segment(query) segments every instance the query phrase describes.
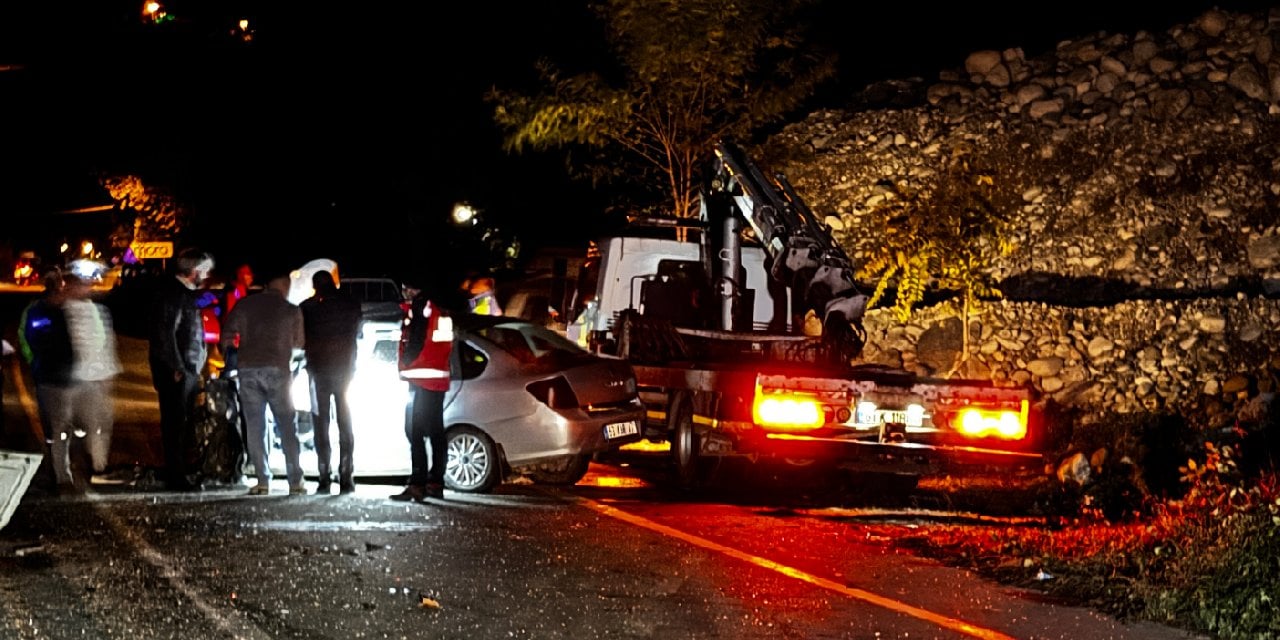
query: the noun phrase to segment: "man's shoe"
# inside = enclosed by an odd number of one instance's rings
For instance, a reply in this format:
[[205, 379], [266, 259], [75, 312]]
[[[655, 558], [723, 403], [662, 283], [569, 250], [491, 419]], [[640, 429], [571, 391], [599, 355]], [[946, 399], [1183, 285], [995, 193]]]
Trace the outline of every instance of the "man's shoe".
[[305, 486], [300, 484], [291, 486], [289, 490], [289, 495], [305, 495], [307, 492]]
[[437, 499], [444, 499], [444, 485], [439, 483], [429, 483], [425, 486], [424, 491], [426, 497]]
[[427, 496], [425, 486], [419, 485], [408, 485], [401, 493], [390, 496], [392, 501], [406, 502], [410, 501], [421, 502], [425, 501]]
[[355, 486], [354, 482], [344, 482], [340, 484], [339, 494], [344, 495], [351, 494], [355, 492]]
[[326, 495], [331, 493], [332, 483], [330, 480], [325, 479], [320, 481], [317, 485], [315, 493], [319, 495]]
[[252, 487], [248, 490], [247, 495], [253, 496], [257, 496], [268, 495], [269, 491], [269, 485], [263, 484], [259, 484]]

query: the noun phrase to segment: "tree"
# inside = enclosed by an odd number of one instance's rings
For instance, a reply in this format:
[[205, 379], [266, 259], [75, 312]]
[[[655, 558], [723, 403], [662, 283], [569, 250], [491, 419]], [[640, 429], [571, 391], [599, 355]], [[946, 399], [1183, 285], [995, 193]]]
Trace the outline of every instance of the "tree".
[[536, 65], [543, 86], [533, 95], [495, 89], [487, 97], [495, 105], [495, 121], [503, 131], [506, 152], [589, 149], [587, 159], [571, 162], [571, 169], [597, 183], [615, 181], [638, 188], [654, 204], [660, 203], [668, 216], [689, 217], [696, 214], [698, 169], [716, 140], [724, 136], [747, 137], [799, 107], [835, 70], [835, 57], [806, 39], [804, 13], [818, 4], [818, 0], [599, 0], [590, 6], [603, 24], [606, 44], [618, 67], [611, 73], [607, 68], [569, 75], [546, 59]]
[[123, 249], [134, 241], [157, 240], [174, 240], [186, 225], [187, 213], [174, 198], [158, 189], [147, 186], [136, 176], [107, 176], [100, 179], [102, 185], [122, 210], [132, 210], [135, 214], [131, 229], [119, 229], [111, 235], [113, 248]]
[[970, 351], [969, 321], [979, 308], [982, 300], [1001, 296], [991, 276], [991, 268], [997, 258], [1010, 252], [1009, 227], [1012, 223], [1012, 204], [1002, 205], [1007, 195], [1000, 192], [993, 171], [981, 167], [969, 148], [962, 145], [953, 150], [945, 170], [936, 174], [935, 182], [913, 189], [897, 184], [889, 185], [889, 198], [871, 214], [883, 232], [860, 265], [860, 277], [875, 281], [877, 286], [868, 303], [872, 307], [883, 298], [891, 287], [895, 287], [893, 311], [904, 323], [929, 290], [957, 293], [961, 299], [962, 335], [962, 354], [956, 369], [968, 362]]

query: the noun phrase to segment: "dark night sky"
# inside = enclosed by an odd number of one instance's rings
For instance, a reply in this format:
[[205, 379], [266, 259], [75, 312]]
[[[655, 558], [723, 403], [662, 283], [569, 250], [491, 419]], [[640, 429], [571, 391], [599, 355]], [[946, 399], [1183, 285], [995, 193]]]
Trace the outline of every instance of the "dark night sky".
[[[138, 24], [140, 1], [90, 0], [65, 4], [11, 3], [0, 9], [0, 65], [20, 63], [24, 70], [0, 72], [6, 148], [0, 211], [34, 211], [81, 198], [69, 179], [98, 169], [151, 176], [187, 197], [199, 217], [197, 233], [228, 270], [239, 260], [290, 264], [323, 254], [367, 272], [402, 270], [407, 251], [440, 257], [439, 231], [419, 222], [430, 214], [443, 218], [452, 202], [468, 198], [534, 245], [553, 235], [548, 229], [583, 228], [598, 205], [581, 186], [569, 185], [555, 160], [504, 156], [482, 95], [493, 84], [509, 87], [532, 81], [532, 60], [545, 55], [568, 63], [593, 47], [590, 17], [579, 1], [465, 2], [443, 12], [435, 2], [352, 3], [171, 1], [172, 13], [194, 17], [167, 35]], [[823, 33], [843, 54], [842, 81], [853, 88], [877, 80], [917, 75], [931, 79], [942, 69], [959, 67], [970, 50], [1019, 46], [1033, 56], [1063, 40], [1099, 31], [1163, 30], [1211, 7], [1257, 9], [1267, 2], [1060, 3], [1062, 15], [1049, 16], [1041, 3], [865, 3], [831, 0]], [[249, 15], [258, 33], [249, 47], [208, 30], [239, 14]], [[265, 222], [291, 229], [286, 235], [268, 231]]]

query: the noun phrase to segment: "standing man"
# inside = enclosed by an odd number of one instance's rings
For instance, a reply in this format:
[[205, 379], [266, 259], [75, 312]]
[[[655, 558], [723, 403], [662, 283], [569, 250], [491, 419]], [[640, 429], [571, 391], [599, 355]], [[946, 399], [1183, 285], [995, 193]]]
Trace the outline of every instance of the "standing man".
[[225, 293], [223, 303], [224, 317], [230, 313], [236, 304], [250, 293], [254, 280], [254, 274], [250, 265], [246, 263], [240, 265], [237, 269], [232, 283]]
[[[410, 447], [412, 472], [408, 484], [401, 493], [391, 496], [391, 500], [425, 502], [427, 497], [442, 499], [447, 461], [443, 400], [449, 387], [453, 337], [452, 320], [449, 314], [428, 292], [425, 286], [412, 300], [407, 325], [402, 333], [399, 362], [400, 378], [409, 382], [413, 393], [411, 411], [406, 426]], [[427, 443], [429, 439], [431, 452], [428, 466]]]
[[[60, 486], [72, 486], [77, 493], [89, 484], [91, 474], [104, 472], [108, 463], [114, 418], [111, 380], [121, 372], [121, 366], [117, 354], [115, 335], [110, 313], [105, 306], [92, 300], [90, 296], [93, 286], [101, 281], [106, 265], [88, 260], [77, 260], [71, 264], [66, 276], [64, 311], [73, 357], [70, 382], [63, 405], [57, 412], [59, 419], [54, 422], [53, 466]], [[71, 438], [78, 431], [84, 431], [92, 468], [81, 478], [69, 459]]]
[[463, 288], [469, 297], [468, 305], [472, 314], [480, 315], [501, 316], [503, 312], [499, 304], [494, 290], [495, 284], [493, 278], [485, 276], [481, 277], [470, 278], [464, 281]]
[[17, 336], [20, 354], [30, 370], [35, 384], [38, 413], [46, 457], [50, 456], [52, 441], [50, 405], [57, 402], [44, 388], [59, 375], [57, 370], [61, 365], [57, 362], [63, 357], [70, 357], [69, 352], [59, 349], [55, 352], [40, 348], [36, 344], [55, 345], [63, 344], [59, 342], [48, 342], [51, 332], [66, 332], [66, 325], [61, 310], [64, 286], [63, 274], [60, 268], [54, 266], [42, 274], [43, 292], [41, 296], [27, 305], [21, 312]]
[[[254, 278], [254, 274], [249, 264], [244, 263], [237, 268], [233, 281], [230, 286], [225, 292], [221, 301], [221, 319], [225, 320], [238, 302], [251, 293]], [[235, 349], [220, 349], [224, 356], [224, 364], [226, 369], [233, 370], [237, 368]]]
[[224, 350], [237, 349], [237, 376], [241, 405], [246, 425], [249, 457], [254, 466], [258, 484], [249, 490], [249, 495], [267, 495], [272, 477], [268, 459], [269, 435], [266, 423], [266, 412], [269, 407], [281, 435], [290, 495], [305, 495], [295, 409], [290, 392], [292, 378], [291, 361], [301, 355], [305, 343], [303, 317], [299, 307], [287, 301], [290, 282], [286, 276], [271, 279], [263, 292], [242, 299], [230, 313], [222, 332], [221, 345]]
[[336, 286], [332, 273], [324, 269], [313, 274], [312, 282], [315, 293], [299, 305], [304, 320], [306, 365], [311, 382], [313, 419], [319, 479], [316, 494], [330, 494], [332, 480], [330, 431], [331, 411], [336, 412], [340, 450], [338, 468], [340, 494], [348, 494], [354, 491], [353, 471], [354, 467], [353, 456], [354, 438], [350, 409], [346, 394], [355, 372], [358, 337], [362, 320], [360, 302]]
[[154, 387], [158, 393], [165, 468], [165, 483], [169, 489], [179, 491], [198, 491], [202, 485], [190, 478], [193, 440], [191, 417], [200, 387], [200, 373], [205, 365], [207, 353], [201, 316], [196, 304], [197, 290], [215, 267], [211, 254], [192, 248], [186, 248], [174, 258], [174, 277], [161, 280], [160, 289], [150, 315], [149, 363]]

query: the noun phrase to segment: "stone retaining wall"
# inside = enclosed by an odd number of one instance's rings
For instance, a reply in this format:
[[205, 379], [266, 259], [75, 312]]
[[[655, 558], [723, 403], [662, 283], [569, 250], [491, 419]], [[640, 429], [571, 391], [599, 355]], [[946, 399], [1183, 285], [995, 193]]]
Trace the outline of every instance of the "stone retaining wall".
[[[1216, 427], [1233, 420], [1248, 399], [1274, 391], [1280, 367], [1280, 300], [1240, 295], [1233, 298], [1165, 301], [1155, 300], [1130, 301], [1107, 307], [1069, 308], [1036, 303], [1001, 301], [986, 303], [971, 320], [971, 369], [958, 369], [957, 374], [1002, 382], [1029, 383], [1063, 405], [1087, 408], [1092, 416], [1144, 412], [1182, 414], [1194, 425]], [[940, 375], [957, 368], [961, 351], [961, 323], [953, 305], [943, 304], [918, 312], [904, 325], [889, 310], [871, 310], [865, 321], [869, 340], [863, 356], [867, 361], [902, 366], [923, 375]]]

